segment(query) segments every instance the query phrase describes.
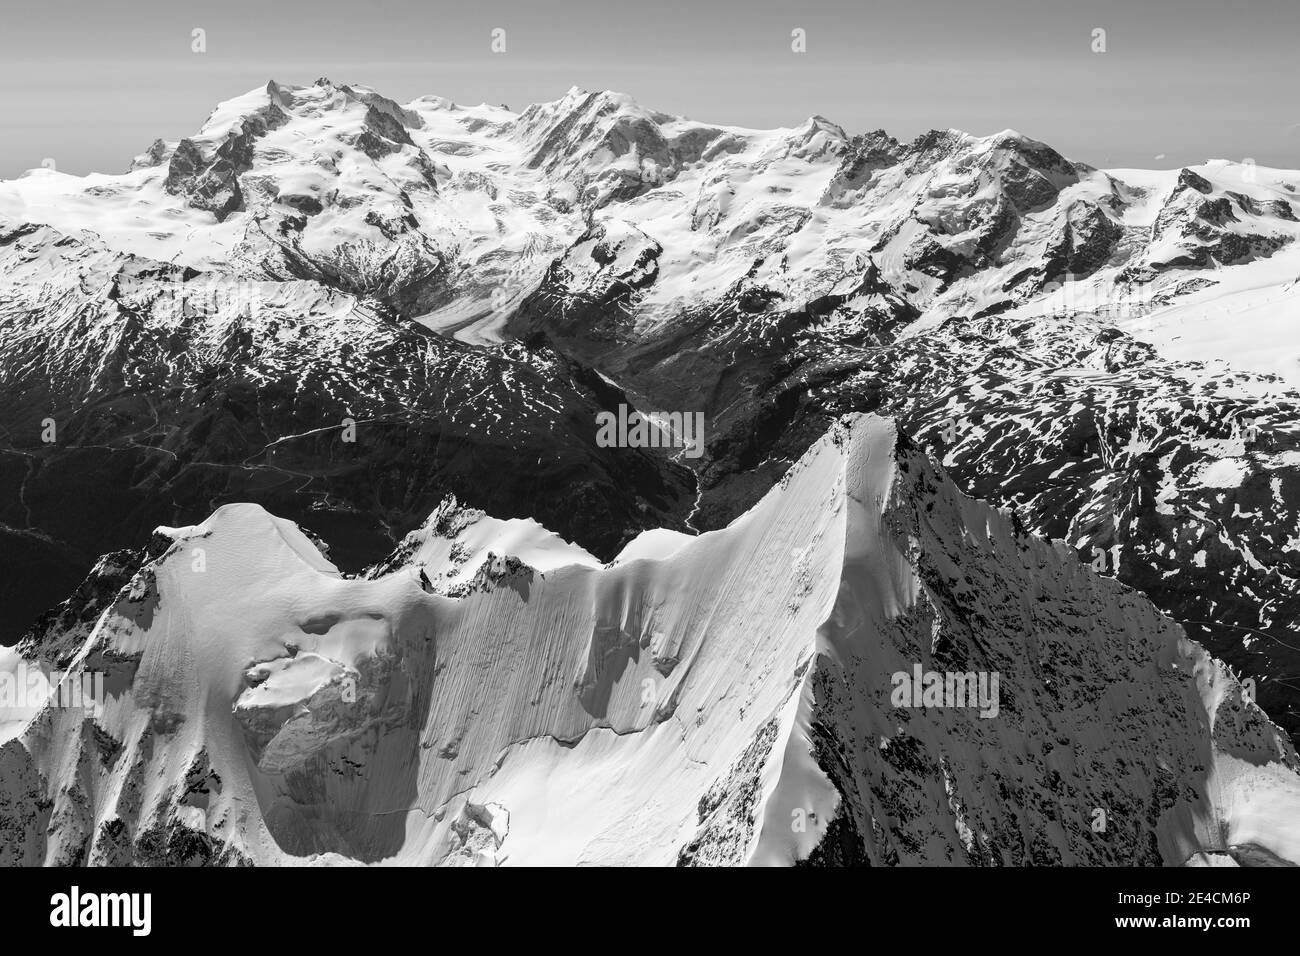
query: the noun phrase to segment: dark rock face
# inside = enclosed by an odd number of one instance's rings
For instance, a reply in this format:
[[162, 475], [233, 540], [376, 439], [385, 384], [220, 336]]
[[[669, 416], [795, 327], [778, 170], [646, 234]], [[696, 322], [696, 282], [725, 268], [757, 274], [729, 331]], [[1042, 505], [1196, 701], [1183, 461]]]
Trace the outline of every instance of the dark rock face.
[[779, 733], [778, 723], [774, 718], [762, 726], [755, 737], [723, 777], [716, 781], [700, 799], [698, 809], [699, 828], [693, 839], [679, 850], [677, 861], [679, 867], [735, 865], [743, 862], [740, 853], [752, 838], [756, 826], [755, 811], [760, 799], [762, 786], [761, 771], [771, 753]]
[[134, 159], [130, 166], [130, 170], [153, 167], [160, 165], [168, 155], [167, 144], [161, 139], [155, 139], [148, 149]]
[[0, 745], [0, 867], [39, 866], [44, 858], [46, 829], [48, 825], [52, 803], [45, 795], [46, 783], [21, 741], [12, 740]]
[[1175, 194], [1185, 189], [1190, 189], [1205, 195], [1212, 193], [1212, 187], [1209, 181], [1189, 169], [1184, 168], [1180, 171], [1175, 190]]
[[254, 146], [259, 138], [288, 121], [286, 114], [271, 102], [265, 109], [245, 116], [209, 159], [190, 139], [181, 140], [170, 161], [165, 186], [168, 192], [184, 197], [191, 207], [212, 212], [220, 222], [243, 206], [244, 198], [238, 177], [252, 167]]
[[40, 616], [26, 636], [24, 651], [56, 668], [66, 667], [84, 644], [102, 613], [116, 602], [145, 564], [165, 551], [171, 541], [160, 535], [154, 535], [159, 542], [143, 549], [127, 549], [103, 555], [70, 596]]
[[871, 187], [874, 172], [897, 164], [902, 156], [902, 146], [881, 129], [868, 134], [853, 137], [821, 200], [826, 205], [849, 205], [865, 190]]
[[1069, 209], [1059, 239], [1053, 246], [1049, 254], [1046, 278], [1049, 282], [1059, 281], [1066, 277], [1079, 278], [1091, 275], [1109, 261], [1123, 235], [1123, 228], [1100, 207], [1086, 204], [1076, 204]]
[[[897, 703], [875, 732], [862, 733], [864, 703], [890, 696], [880, 668], [830, 624], [824, 636], [832, 650], [813, 660], [811, 730], [814, 757], [841, 799], [808, 865], [1050, 865], [1159, 866], [1169, 853], [1155, 837], [1160, 819], [1191, 810], [1204, 798], [1197, 778], [1215, 752], [1281, 768], [1297, 767], [1296, 753], [1284, 735], [1258, 735], [1268, 720], [1233, 687], [1213, 711], [1193, 718], [1172, 715], [1186, 709], [1190, 685], [1175, 667], [1134, 668], [1134, 663], [1182, 636], [1176, 624], [1150, 610], [1142, 595], [1078, 571], [1068, 556], [1014, 526], [992, 531], [983, 517], [971, 520], [960, 502], [943, 494], [944, 475], [904, 435], [898, 440], [896, 482], [884, 506], [884, 528], [924, 582], [919, 600], [873, 633], [872, 648], [890, 648], [937, 671], [995, 673], [1000, 676], [998, 718], [987, 720], [947, 708], [921, 710]], [[846, 572], [833, 620], [849, 635], [872, 598], [855, 590], [868, 574]], [[1213, 747], [1201, 740], [1169, 760], [1169, 742], [1186, 733], [1205, 733], [1213, 721]], [[1134, 696], [1140, 696], [1154, 718], [1141, 730], [1129, 721]], [[1066, 715], [1083, 715], [1100, 730], [1064, 733], [1060, 720]], [[1120, 638], [1115, 621], [1142, 618], [1132, 634]], [[953, 542], [943, 554], [921, 543], [936, 538]], [[937, 825], [932, 817], [936, 805], [950, 811]], [[1102, 828], [1095, 828], [1097, 808], [1104, 808]]]

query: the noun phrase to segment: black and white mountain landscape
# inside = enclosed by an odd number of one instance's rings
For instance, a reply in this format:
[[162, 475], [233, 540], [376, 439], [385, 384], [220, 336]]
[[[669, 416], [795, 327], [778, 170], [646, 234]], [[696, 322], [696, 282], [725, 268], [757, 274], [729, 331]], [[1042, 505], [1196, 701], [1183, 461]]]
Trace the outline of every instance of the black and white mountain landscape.
[[1225, 160], [1169, 170], [1095, 169], [1021, 133], [853, 134], [819, 115], [794, 128], [755, 130], [662, 114], [620, 93], [578, 90], [519, 111], [426, 96], [402, 105], [371, 87], [322, 79], [307, 87], [272, 82], [221, 104], [192, 136], [150, 144], [120, 176], [37, 170], [0, 183], [0, 802], [0, 863], [22, 865], [226, 864], [603, 865], [1255, 865], [1300, 863], [1300, 403], [1300, 171]]

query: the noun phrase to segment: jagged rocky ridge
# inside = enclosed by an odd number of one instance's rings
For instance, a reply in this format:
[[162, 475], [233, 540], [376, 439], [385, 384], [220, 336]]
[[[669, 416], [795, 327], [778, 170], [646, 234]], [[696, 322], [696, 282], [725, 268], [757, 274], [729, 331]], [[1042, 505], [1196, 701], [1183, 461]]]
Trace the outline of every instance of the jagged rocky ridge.
[[[130, 583], [108, 602], [72, 658], [72, 669], [107, 668], [110, 699], [100, 715], [46, 706], [0, 747], [0, 853], [14, 863], [329, 863], [390, 861], [454, 865], [550, 863], [806, 864], [1150, 864], [1300, 860], [1300, 765], [1289, 742], [1222, 666], [1136, 592], [1090, 571], [1066, 548], [1026, 534], [1011, 515], [968, 498], [888, 419], [854, 416], [837, 425], [750, 511], [714, 534], [646, 533], [607, 566], [530, 522], [501, 522], [449, 501], [367, 578], [344, 578], [298, 528], [251, 505], [226, 505], [198, 527], [163, 530]], [[999, 673], [998, 712], [896, 706], [891, 675], [913, 669]], [[21, 649], [26, 661], [68, 651], [54, 632]]]

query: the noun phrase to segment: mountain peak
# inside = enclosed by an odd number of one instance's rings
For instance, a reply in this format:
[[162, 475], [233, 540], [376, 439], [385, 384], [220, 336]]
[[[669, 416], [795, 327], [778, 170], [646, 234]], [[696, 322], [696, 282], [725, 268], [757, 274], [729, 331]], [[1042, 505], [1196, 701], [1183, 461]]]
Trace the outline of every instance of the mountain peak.
[[[0, 790], [36, 794], [9, 814], [19, 853], [50, 861], [147, 862], [159, 849], [199, 843], [215, 856], [266, 865], [293, 863], [310, 851], [362, 863], [771, 865], [807, 862], [1177, 865], [1224, 848], [1222, 832], [1245, 833], [1277, 858], [1296, 859], [1300, 845], [1288, 824], [1300, 808], [1295, 751], [1227, 671], [1133, 591], [1089, 572], [1059, 546], [1023, 533], [1009, 514], [967, 497], [889, 419], [853, 414], [838, 420], [755, 506], [721, 529], [604, 566], [531, 521], [504, 521], [445, 503], [376, 575], [344, 578], [300, 527], [253, 504], [226, 504], [197, 526], [162, 531], [157, 547], [121, 556], [46, 631], [23, 651], [33, 658], [80, 643], [72, 674], [103, 660], [148, 694], [121, 693], [90, 734], [82, 710], [47, 707], [0, 756]], [[1140, 808], [1161, 806], [1146, 827], [1118, 826], [1100, 841], [1086, 824], [1092, 807]], [[971, 677], [960, 699], [921, 700], [923, 671]], [[1072, 759], [1090, 770], [1065, 787], [1048, 740], [1068, 741]], [[428, 825], [374, 832], [375, 817], [419, 812]], [[206, 816], [189, 813], [195, 778], [222, 782], [204, 790]], [[152, 841], [149, 823], [208, 839]], [[210, 557], [205, 574], [192, 573], [193, 544]], [[1032, 644], [1007, 623], [1033, 619]], [[1036, 834], [1035, 841], [989, 839], [1002, 832]], [[128, 799], [143, 779], [153, 800]], [[47, 829], [42, 799], [61, 826]], [[209, 835], [209, 820], [237, 821]], [[809, 825], [789, 826], [800, 807]], [[104, 773], [78, 773], [88, 759]], [[900, 679], [917, 681], [900, 699]]]

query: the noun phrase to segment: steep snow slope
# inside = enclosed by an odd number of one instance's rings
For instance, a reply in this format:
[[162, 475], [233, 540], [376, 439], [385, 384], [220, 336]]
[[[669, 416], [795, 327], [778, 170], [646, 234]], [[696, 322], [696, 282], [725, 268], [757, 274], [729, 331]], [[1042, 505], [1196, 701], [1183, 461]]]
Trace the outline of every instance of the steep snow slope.
[[[477, 865], [547, 863], [1176, 863], [1222, 856], [1300, 858], [1300, 780], [1295, 752], [1225, 670], [1135, 592], [1092, 574], [1064, 548], [1022, 534], [1011, 516], [964, 497], [885, 419], [857, 416], [837, 426], [752, 510], [724, 529], [683, 542], [667, 557], [628, 558], [601, 568], [581, 559], [544, 570], [482, 554], [512, 541], [549, 561], [560, 548], [536, 529], [510, 528], [450, 502], [371, 579], [343, 578], [298, 528], [251, 505], [225, 506], [200, 526], [162, 531], [169, 543], [111, 600], [87, 589], [83, 613], [103, 607], [73, 666], [108, 671], [109, 699], [100, 716], [48, 707], [0, 750], [0, 855], [10, 862], [403, 862]], [[914, 669], [998, 673], [997, 712], [896, 706], [892, 675]], [[455, 572], [456, 554], [479, 555], [473, 584], [445, 597], [420, 582]], [[58, 643], [54, 635], [22, 651], [35, 660]]]

